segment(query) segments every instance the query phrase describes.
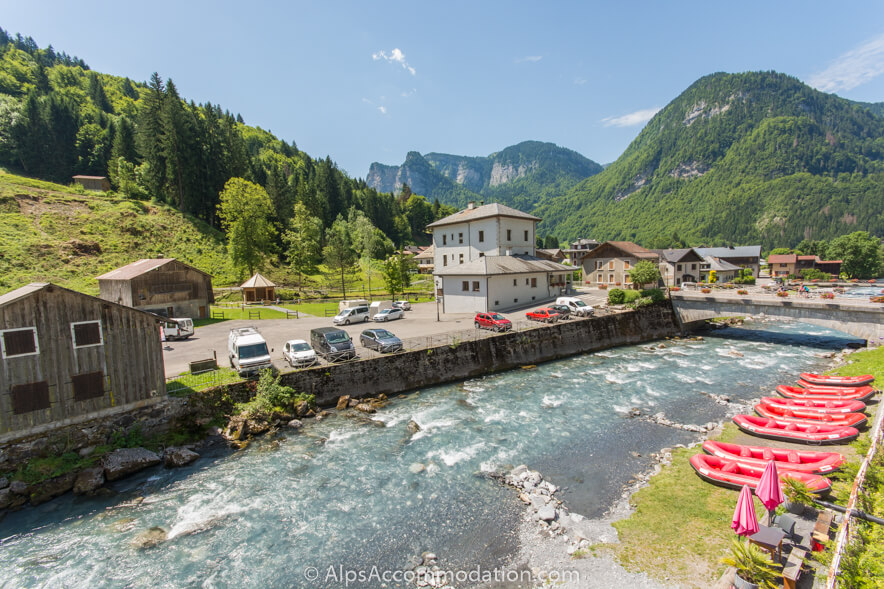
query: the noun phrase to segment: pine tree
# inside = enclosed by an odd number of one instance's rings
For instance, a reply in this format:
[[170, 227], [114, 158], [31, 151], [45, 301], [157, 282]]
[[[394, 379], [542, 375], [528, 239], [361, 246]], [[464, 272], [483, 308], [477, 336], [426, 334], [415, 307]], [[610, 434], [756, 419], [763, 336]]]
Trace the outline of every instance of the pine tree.
[[107, 96], [103, 86], [97, 74], [93, 73], [90, 73], [89, 78], [89, 86], [88, 93], [94, 104], [102, 111], [108, 113], [113, 113], [114, 111], [113, 107]]
[[353, 271], [356, 260], [356, 256], [347, 224], [340, 215], [326, 232], [326, 245], [323, 251], [323, 257], [325, 264], [331, 272], [340, 275], [343, 298], [346, 299], [346, 286], [345, 275]]
[[165, 201], [166, 164], [163, 147], [163, 125], [161, 117], [165, 96], [165, 86], [158, 73], [154, 72], [148, 84], [148, 91], [140, 102], [138, 114], [138, 121], [136, 139], [139, 154], [146, 165], [143, 172], [143, 180], [151, 196]]

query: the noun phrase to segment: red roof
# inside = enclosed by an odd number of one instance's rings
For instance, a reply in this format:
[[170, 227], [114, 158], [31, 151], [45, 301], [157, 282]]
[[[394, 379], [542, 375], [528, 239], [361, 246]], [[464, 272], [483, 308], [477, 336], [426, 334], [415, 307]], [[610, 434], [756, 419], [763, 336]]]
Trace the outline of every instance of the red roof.
[[775, 263], [796, 263], [798, 257], [794, 254], [782, 254], [778, 255], [769, 255], [767, 260], [768, 264]]

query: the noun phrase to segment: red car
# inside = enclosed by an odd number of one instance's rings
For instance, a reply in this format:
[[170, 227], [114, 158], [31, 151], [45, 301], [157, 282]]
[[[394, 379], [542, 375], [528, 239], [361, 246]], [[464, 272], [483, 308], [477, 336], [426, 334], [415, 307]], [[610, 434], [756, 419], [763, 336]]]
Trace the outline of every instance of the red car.
[[483, 313], [481, 312], [476, 314], [474, 321], [474, 325], [477, 329], [480, 328], [490, 329], [496, 332], [507, 331], [512, 328], [512, 324], [510, 320], [498, 313], [488, 312], [490, 313]]
[[526, 317], [530, 320], [552, 323], [556, 322], [560, 316], [555, 310], [548, 307], [543, 307], [526, 313]]

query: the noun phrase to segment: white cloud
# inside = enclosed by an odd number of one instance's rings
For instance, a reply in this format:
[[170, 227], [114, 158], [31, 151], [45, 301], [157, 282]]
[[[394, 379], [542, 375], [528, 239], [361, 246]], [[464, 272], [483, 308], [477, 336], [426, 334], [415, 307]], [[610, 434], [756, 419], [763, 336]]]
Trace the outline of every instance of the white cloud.
[[527, 56], [522, 58], [518, 58], [513, 61], [516, 63], [529, 62], [534, 63], [539, 62], [544, 56]]
[[581, 85], [579, 86], [585, 85], [588, 81], [587, 79], [578, 76], [574, 78], [573, 83], [576, 85]]
[[616, 117], [607, 117], [601, 120], [605, 126], [628, 127], [643, 124], [650, 120], [661, 108], [658, 107], [648, 109], [644, 109]]
[[380, 113], [385, 115], [387, 114], [387, 110], [385, 106], [378, 106], [377, 109]]
[[372, 59], [376, 61], [380, 60], [384, 60], [390, 63], [398, 63], [413, 76], [417, 74], [415, 68], [408, 64], [406, 60], [405, 55], [399, 48], [394, 48], [389, 54], [382, 50], [372, 54]]
[[404, 98], [408, 98], [412, 96], [417, 92], [416, 88], [412, 88], [411, 90], [401, 92], [400, 96]]
[[813, 75], [808, 81], [810, 85], [824, 92], [834, 92], [842, 90], [850, 90], [871, 80], [884, 73], [884, 33], [843, 54], [833, 61], [826, 69]]

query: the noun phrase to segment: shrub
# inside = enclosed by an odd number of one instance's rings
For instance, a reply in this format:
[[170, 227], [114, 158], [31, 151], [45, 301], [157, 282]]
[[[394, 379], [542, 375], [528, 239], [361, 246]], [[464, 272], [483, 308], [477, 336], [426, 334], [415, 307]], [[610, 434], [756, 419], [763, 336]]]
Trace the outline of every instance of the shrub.
[[830, 280], [830, 275], [815, 268], [807, 268], [801, 270], [800, 274], [803, 280], [806, 280], [810, 281], [815, 280]]
[[315, 406], [315, 396], [313, 395], [295, 393], [294, 389], [280, 384], [280, 375], [275, 375], [271, 369], [262, 371], [256, 387], [256, 392], [253, 399], [245, 403], [238, 403], [235, 407], [238, 412], [250, 416], [261, 414], [268, 414], [276, 410], [287, 410], [293, 408], [296, 403], [306, 401], [310, 406]]
[[608, 291], [608, 303], [613, 305], [617, 305], [622, 304], [625, 302], [626, 293], [623, 289], [615, 288]]
[[664, 301], [666, 297], [662, 290], [658, 288], [651, 288], [640, 291], [640, 295], [643, 297], [649, 297], [654, 303], [658, 303]]
[[624, 293], [624, 303], [629, 304], [634, 302], [638, 300], [642, 296], [640, 292], [635, 290], [625, 290]]
[[[633, 309], [637, 309], [643, 307], [653, 304], [654, 300], [650, 297], [644, 297], [640, 296], [633, 301], [627, 304], [627, 306]], [[639, 294], [638, 291], [631, 291]]]

